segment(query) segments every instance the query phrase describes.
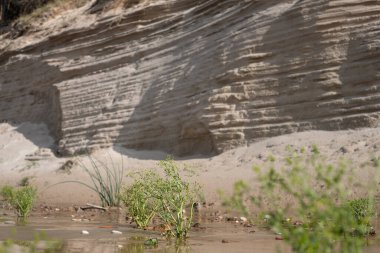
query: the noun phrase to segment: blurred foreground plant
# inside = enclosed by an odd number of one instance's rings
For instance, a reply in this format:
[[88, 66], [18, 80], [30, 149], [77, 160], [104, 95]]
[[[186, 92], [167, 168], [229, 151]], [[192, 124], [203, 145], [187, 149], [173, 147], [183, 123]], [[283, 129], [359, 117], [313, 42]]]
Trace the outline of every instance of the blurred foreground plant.
[[[361, 253], [365, 242], [364, 236], [369, 235], [373, 229], [369, 226], [374, 213], [374, 192], [376, 185], [375, 181], [369, 191], [368, 198], [349, 201], [350, 189], [346, 186], [353, 182], [347, 170], [347, 163], [341, 162], [335, 165], [326, 163], [319, 154], [318, 149], [314, 146], [308, 155], [304, 150], [297, 152], [291, 151], [289, 156], [285, 158], [284, 164], [279, 164], [273, 156], [269, 157], [267, 166], [263, 168], [258, 166], [254, 167], [260, 185], [259, 192], [253, 192], [249, 184], [243, 181], [236, 182], [233, 196], [224, 199], [224, 204], [239, 210], [247, 215], [252, 213], [251, 209], [252, 205], [266, 212], [265, 218], [267, 223], [276, 233], [281, 234], [283, 238], [292, 248], [294, 252], [333, 253], [337, 252], [346, 253]], [[373, 173], [377, 175], [378, 167]], [[291, 214], [295, 219], [290, 218]]]
[[8, 239], [0, 243], [0, 253], [13, 253], [17, 252], [28, 253], [56, 253], [65, 252], [63, 248], [63, 242], [54, 240], [49, 240], [45, 233], [41, 232], [34, 235], [34, 240], [14, 240]]

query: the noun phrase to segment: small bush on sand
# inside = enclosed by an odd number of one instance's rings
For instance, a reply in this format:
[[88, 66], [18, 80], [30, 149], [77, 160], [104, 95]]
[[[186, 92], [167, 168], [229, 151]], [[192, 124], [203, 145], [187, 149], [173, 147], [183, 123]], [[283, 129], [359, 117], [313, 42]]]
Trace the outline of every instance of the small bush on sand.
[[235, 194], [230, 198], [225, 199], [225, 204], [232, 207], [237, 207], [247, 214], [251, 214], [250, 203], [255, 205], [259, 209], [264, 210], [267, 223], [275, 232], [281, 234], [284, 240], [291, 245], [294, 252], [316, 252], [331, 253], [335, 252], [348, 253], [361, 253], [365, 242], [363, 235], [369, 235], [370, 222], [373, 215], [373, 195], [370, 190], [369, 198], [349, 201], [350, 188], [346, 186], [353, 180], [348, 173], [346, 163], [341, 162], [336, 165], [326, 163], [321, 157], [317, 148], [314, 146], [310, 154], [306, 154], [304, 150], [300, 152], [291, 152], [284, 162], [284, 166], [279, 168], [274, 157], [269, 157], [269, 163], [264, 169], [258, 166], [254, 167], [260, 186], [260, 194], [252, 192], [249, 184], [243, 181], [237, 182], [235, 186]]
[[150, 225], [151, 221], [155, 216], [159, 205], [157, 199], [153, 198], [149, 191], [150, 191], [150, 188], [146, 186], [155, 181], [156, 175], [155, 173], [146, 172], [144, 173], [138, 173], [138, 177], [136, 178], [134, 183], [130, 186], [125, 188], [121, 196], [122, 201], [127, 208], [128, 209], [128, 213], [132, 216], [138, 227], [143, 229]]
[[16, 210], [17, 215], [23, 219], [27, 219], [35, 201], [37, 194], [37, 189], [31, 186], [28, 186], [17, 188], [12, 187], [7, 185], [2, 188], [1, 193], [2, 197]]
[[[196, 184], [191, 184], [183, 179], [179, 175], [180, 170], [178, 166], [171, 158], [167, 158], [166, 160], [160, 161], [160, 166], [164, 171], [165, 176], [157, 179], [151, 186], [151, 190], [152, 196], [158, 200], [160, 205], [158, 211], [158, 215], [165, 223], [174, 227], [170, 232], [170, 233], [178, 238], [185, 238], [190, 230], [192, 225], [194, 206], [199, 188]], [[185, 207], [190, 207], [189, 216], [186, 215]]]
[[[170, 157], [165, 160], [160, 161], [159, 165], [164, 172], [163, 176], [153, 171], [149, 171], [144, 173], [129, 187], [125, 190], [123, 199], [125, 204], [136, 222], [143, 220], [141, 227], [147, 226], [155, 214], [172, 230], [167, 231], [167, 236], [174, 236], [182, 239], [186, 238], [188, 233], [191, 229], [193, 216], [193, 208], [199, 189], [198, 185], [187, 182], [180, 175], [180, 168]], [[186, 207], [189, 207], [189, 215], [186, 215]]]

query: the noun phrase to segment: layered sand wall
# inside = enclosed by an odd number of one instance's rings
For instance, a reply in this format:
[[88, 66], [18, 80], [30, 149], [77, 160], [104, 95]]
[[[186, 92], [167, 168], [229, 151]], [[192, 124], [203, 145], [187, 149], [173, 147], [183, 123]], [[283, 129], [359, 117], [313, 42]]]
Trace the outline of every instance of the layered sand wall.
[[[63, 154], [73, 154], [87, 148], [99, 148], [120, 144], [128, 148], [162, 150], [179, 155], [200, 154], [214, 154], [267, 137], [308, 130], [332, 130], [378, 126], [380, 113], [380, 0], [348, 0], [247, 1], [241, 0], [166, 0], [137, 5], [117, 15], [99, 16], [88, 26], [75, 26], [69, 23], [67, 28], [58, 33], [46, 33], [44, 38], [26, 43], [28, 36], [18, 38], [23, 46], [4, 47], [0, 55], [0, 121], [46, 123], [56, 140], [58, 151]], [[84, 11], [81, 15], [95, 16]]]

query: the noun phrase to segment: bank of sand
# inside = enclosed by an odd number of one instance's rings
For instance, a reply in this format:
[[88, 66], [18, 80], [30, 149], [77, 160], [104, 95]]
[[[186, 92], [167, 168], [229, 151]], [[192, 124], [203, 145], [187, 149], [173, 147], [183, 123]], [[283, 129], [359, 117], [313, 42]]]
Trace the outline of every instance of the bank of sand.
[[[230, 192], [235, 181], [240, 179], [251, 180], [252, 187], [257, 187], [252, 170], [253, 164], [262, 164], [268, 155], [272, 154], [279, 159], [287, 155], [287, 146], [291, 145], [295, 150], [302, 147], [309, 148], [314, 144], [318, 146], [322, 153], [328, 160], [349, 159], [357, 174], [356, 178], [365, 183], [369, 182], [372, 178], [368, 165], [371, 158], [375, 156], [380, 156], [380, 128], [339, 131], [330, 132], [326, 131], [313, 131], [291, 134], [262, 140], [245, 147], [241, 147], [212, 157], [174, 157], [177, 161], [191, 167], [198, 175], [194, 178], [203, 188], [205, 197], [208, 202], [218, 202], [218, 189]], [[97, 196], [90, 190], [79, 184], [69, 183], [51, 186], [61, 181], [78, 180], [90, 183], [90, 179], [79, 164], [90, 164], [87, 156], [69, 157], [63, 158], [55, 156], [52, 151], [54, 147], [54, 141], [45, 125], [25, 123], [18, 125], [11, 125], [3, 122], [0, 126], [0, 185], [9, 184], [16, 185], [23, 177], [29, 177], [32, 184], [38, 186], [39, 196], [38, 202], [53, 205], [66, 205], [90, 203], [99, 203]], [[126, 173], [149, 168], [158, 168], [158, 161], [166, 157], [167, 153], [156, 151], [136, 151], [116, 146], [108, 149], [96, 151], [92, 156], [101, 161], [112, 161], [118, 167], [122, 160]], [[71, 164], [67, 161], [73, 161], [75, 166], [68, 166], [66, 171], [60, 169], [65, 164]]]

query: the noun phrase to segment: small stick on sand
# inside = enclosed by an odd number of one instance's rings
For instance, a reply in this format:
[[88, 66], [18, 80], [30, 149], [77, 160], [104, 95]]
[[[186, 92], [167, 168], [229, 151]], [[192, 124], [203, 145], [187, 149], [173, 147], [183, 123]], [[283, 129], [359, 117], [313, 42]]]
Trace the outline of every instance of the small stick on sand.
[[93, 209], [98, 209], [100, 210], [107, 211], [107, 209], [103, 207], [96, 205], [88, 203], [87, 202], [86, 207], [81, 207], [82, 210]]

